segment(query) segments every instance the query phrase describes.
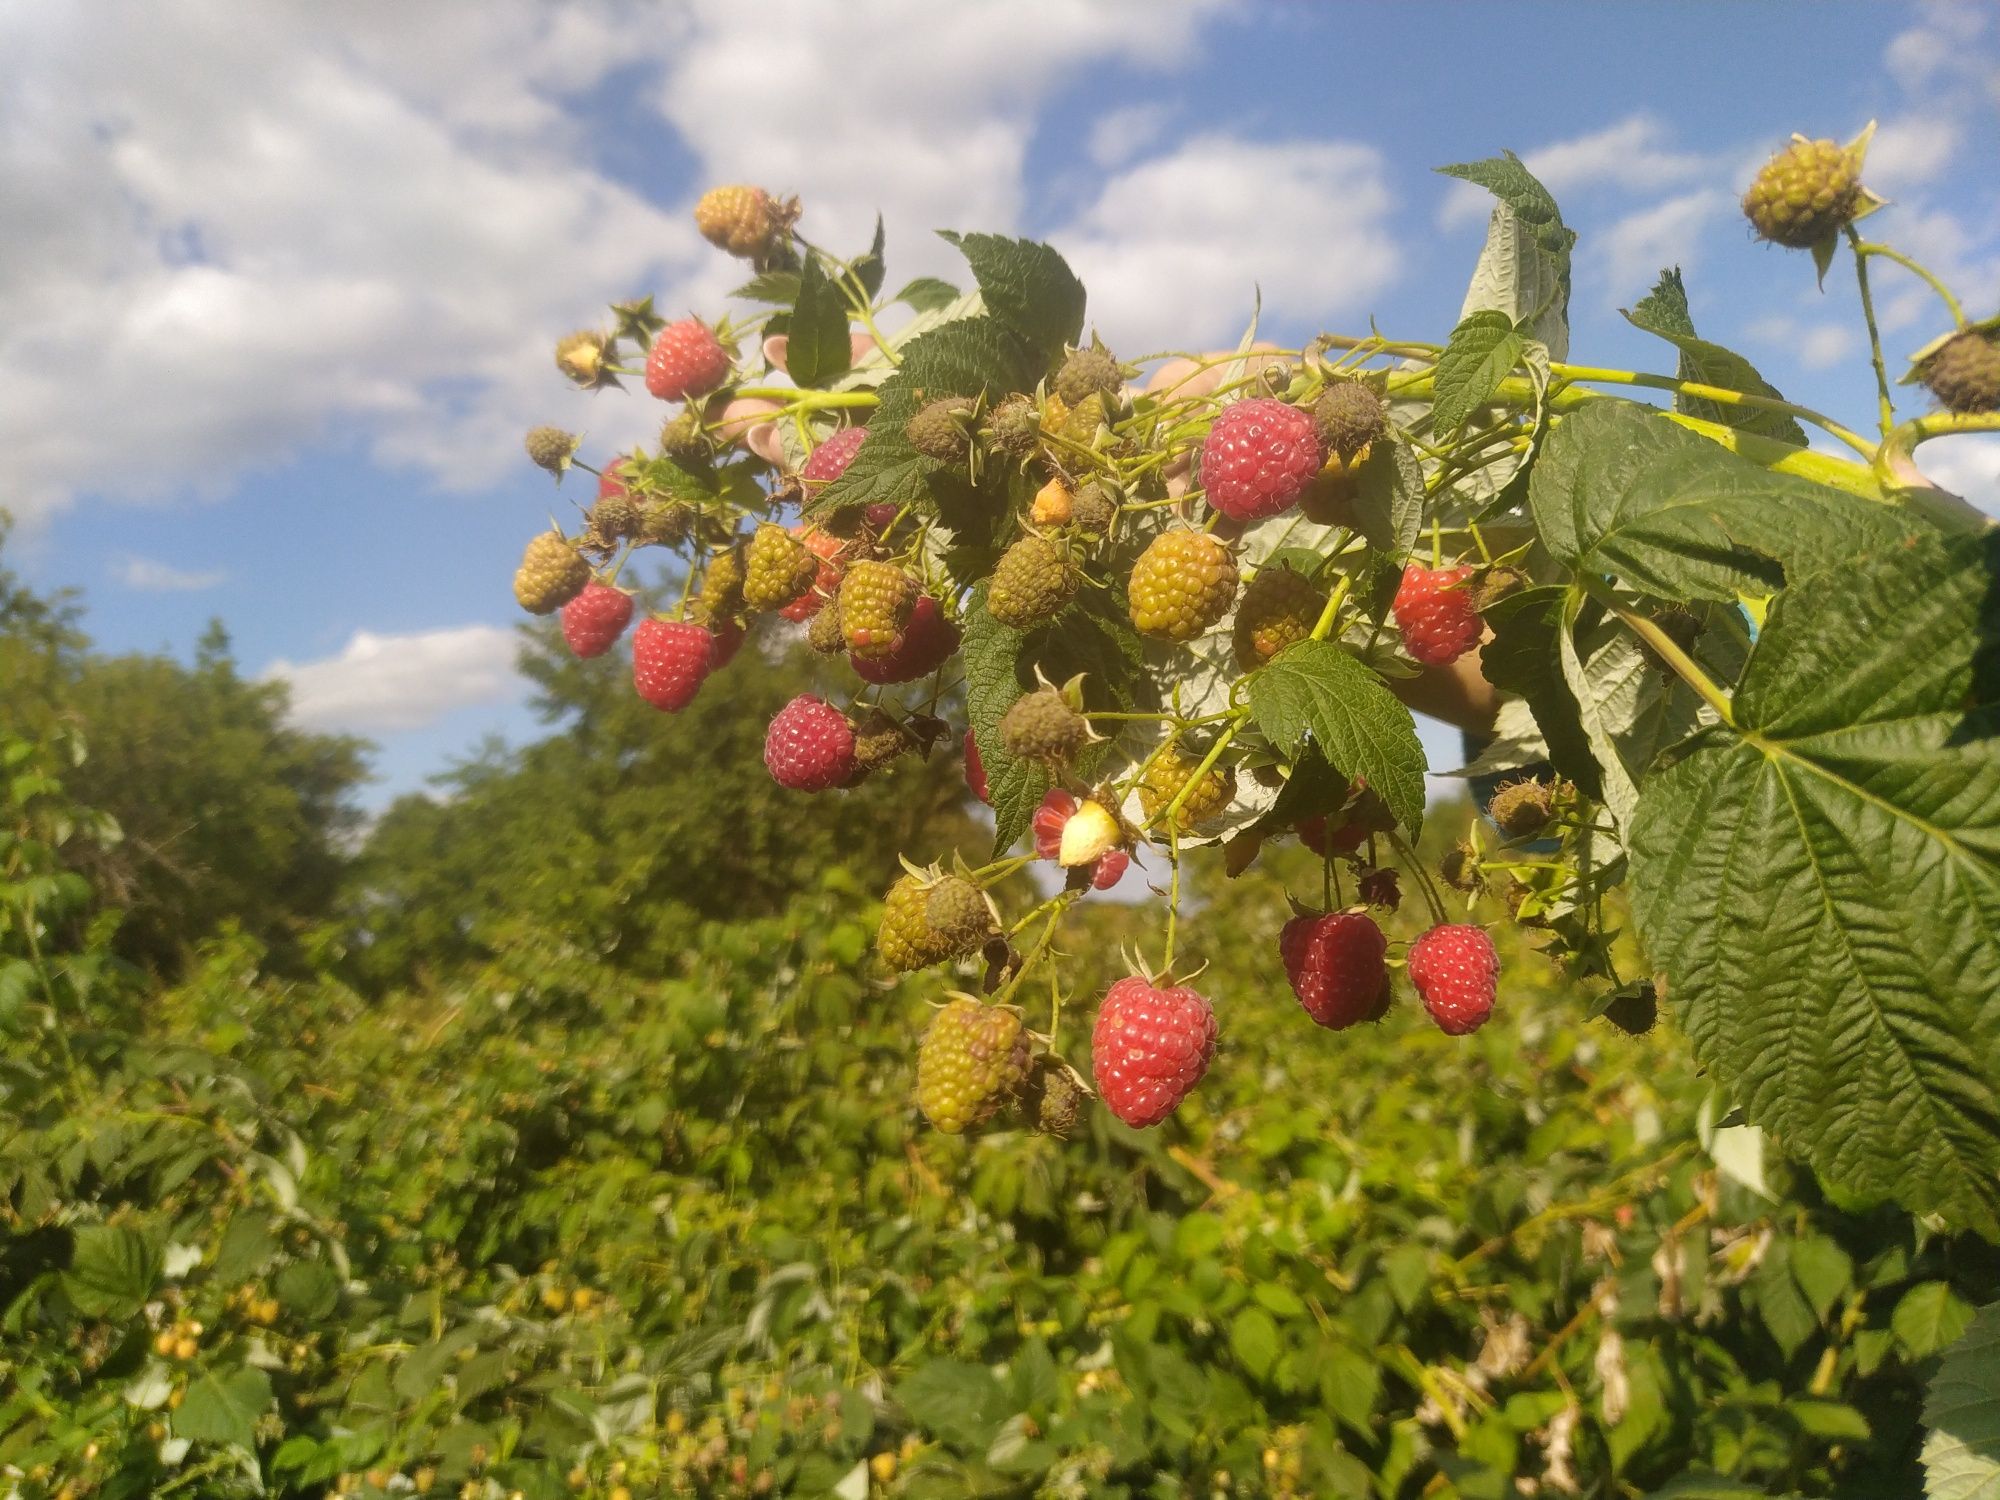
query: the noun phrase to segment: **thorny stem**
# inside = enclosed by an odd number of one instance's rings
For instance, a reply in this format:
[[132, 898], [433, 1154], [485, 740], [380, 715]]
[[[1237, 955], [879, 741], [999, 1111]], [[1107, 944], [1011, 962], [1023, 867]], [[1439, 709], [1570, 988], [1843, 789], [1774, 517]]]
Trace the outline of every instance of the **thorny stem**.
[[1916, 275], [1928, 284], [1946, 305], [1957, 327], [1963, 330], [1967, 325], [1968, 321], [1957, 298], [1937, 276], [1912, 257], [1878, 242], [1860, 241], [1857, 236], [1852, 245], [1857, 256], [1875, 255], [1891, 261]]
[[1881, 429], [1885, 439], [1896, 426], [1894, 408], [1867, 273], [1867, 259], [1861, 250], [1862, 241], [1850, 223], [1843, 231], [1855, 255], [1855, 267], [1860, 301], [1869, 338], [1872, 364], [1878, 388]]

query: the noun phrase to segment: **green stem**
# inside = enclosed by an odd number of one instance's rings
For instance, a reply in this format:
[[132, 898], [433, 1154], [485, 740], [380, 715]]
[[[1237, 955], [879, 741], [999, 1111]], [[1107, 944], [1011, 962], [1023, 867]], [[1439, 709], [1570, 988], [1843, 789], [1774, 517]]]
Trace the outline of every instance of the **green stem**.
[[1183, 805], [1215, 764], [1248, 718], [1248, 710], [1238, 710], [1227, 728], [1223, 731], [1174, 797], [1156, 816], [1147, 820], [1148, 827], [1162, 823], [1168, 828], [1172, 839], [1176, 819]]
[[1442, 925], [1449, 921], [1448, 914], [1424, 864], [1415, 851], [1398, 833], [1392, 832], [1388, 836], [1391, 846], [1416, 876], [1425, 901], [1436, 923]]
[[1564, 379], [1658, 389], [1717, 404], [1785, 414], [1812, 423], [1848, 445], [1864, 457], [1873, 458], [1876, 444], [1824, 414], [1791, 402], [1662, 375], [1552, 363], [1551, 374]]
[[1878, 388], [1881, 430], [1886, 439], [1896, 425], [1894, 409], [1867, 272], [1867, 259], [1860, 249], [1862, 241], [1850, 223], [1843, 231], [1855, 255], [1855, 267], [1860, 301], [1869, 338], [1872, 364]]
[[1857, 237], [1852, 244], [1857, 256], [1878, 256], [1894, 263], [1911, 272], [1927, 283], [1946, 305], [1957, 327], [1963, 329], [1969, 324], [1959, 301], [1939, 277], [1913, 258], [1884, 244], [1862, 241]]
[[[1170, 975], [1174, 960], [1177, 935], [1180, 880], [1180, 860], [1177, 835], [1169, 822], [1170, 881], [1169, 906], [1162, 971], [1162, 975]], [[1189, 785], [1194, 785], [1191, 777]]]
[[1585, 575], [1581, 580], [1582, 587], [1601, 602], [1661, 657], [1673, 672], [1713, 709], [1724, 724], [1734, 726], [1733, 706], [1729, 695], [1654, 621], [1619, 603], [1607, 582]]
[[879, 397], [874, 391], [808, 391], [795, 386], [758, 386], [739, 388], [731, 394], [738, 398], [775, 400], [786, 404], [780, 408], [780, 413], [845, 408], [865, 408], [879, 405]]
[[[1332, 629], [1337, 613], [1351, 586], [1351, 578], [1343, 575], [1331, 593], [1308, 638], [1319, 642], [1327, 639]], [[1344, 536], [1341, 540], [1344, 546]]]

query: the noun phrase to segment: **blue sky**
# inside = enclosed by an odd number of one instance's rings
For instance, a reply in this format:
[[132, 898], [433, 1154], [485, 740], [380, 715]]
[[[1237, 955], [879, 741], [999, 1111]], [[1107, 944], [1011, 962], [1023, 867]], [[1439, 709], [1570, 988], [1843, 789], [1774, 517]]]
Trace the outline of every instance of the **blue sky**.
[[[246, 670], [290, 676], [303, 722], [367, 734], [381, 745], [371, 803], [414, 785], [487, 732], [534, 733], [509, 664], [514, 611], [506, 584], [521, 543], [553, 506], [547, 480], [519, 457], [518, 433], [538, 420], [581, 427], [601, 453], [650, 431], [659, 411], [643, 394], [593, 402], [566, 389], [548, 361], [553, 339], [609, 302], [651, 290], [668, 309], [717, 314], [741, 270], [695, 237], [686, 210], [712, 182], [750, 179], [802, 197], [814, 239], [859, 248], [878, 206], [888, 219], [891, 279], [954, 268], [932, 227], [993, 228], [1052, 239], [1092, 285], [1095, 321], [1119, 352], [1233, 341], [1261, 285], [1267, 333], [1291, 341], [1326, 328], [1438, 339], [1453, 322], [1484, 225], [1483, 197], [1428, 170], [1512, 147], [1542, 171], [1579, 234], [1572, 358], [1597, 365], [1670, 369], [1665, 349], [1618, 319], [1667, 263], [1684, 267], [1702, 331], [1737, 345], [1792, 397], [1864, 424], [1873, 401], [1850, 283], [1838, 272], [1820, 294], [1805, 258], [1753, 243], [1733, 204], [1752, 171], [1794, 129], [1846, 139], [1873, 117], [1883, 122], [1868, 181], [1896, 202], [1870, 229], [1946, 271], [1979, 315], [2000, 307], [2000, 10], [1986, 4], [1747, 4], [919, 3], [461, 6], [175, 3], [60, 6], [0, 1], [0, 505], [20, 518], [10, 561], [37, 585], [82, 588], [101, 645], [187, 655], [210, 617], [226, 621]], [[2000, 508], [2000, 437], [1927, 448], [1935, 478]], [[1888, 271], [1881, 292], [1888, 349], [1906, 355], [1942, 327], [1929, 293]]]

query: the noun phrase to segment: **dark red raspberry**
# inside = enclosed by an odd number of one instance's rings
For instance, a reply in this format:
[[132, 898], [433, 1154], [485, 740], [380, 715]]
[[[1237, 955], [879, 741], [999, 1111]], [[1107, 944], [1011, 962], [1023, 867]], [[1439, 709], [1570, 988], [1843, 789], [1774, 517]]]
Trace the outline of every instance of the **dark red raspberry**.
[[1407, 959], [1408, 973], [1433, 1021], [1449, 1035], [1462, 1035], [1477, 1029], [1489, 1018], [1494, 1004], [1499, 964], [1494, 944], [1484, 928], [1466, 923], [1445, 923], [1434, 927], [1412, 942]]
[[989, 785], [973, 732], [969, 727], [965, 733], [963, 743], [964, 773], [967, 786], [981, 802], [990, 805]]
[[1381, 1015], [1388, 1002], [1389, 980], [1385, 960], [1387, 941], [1379, 926], [1365, 914], [1353, 913], [1296, 916], [1280, 931], [1280, 956], [1294, 991], [1309, 1016], [1320, 1026], [1338, 1030]]
[[1272, 398], [1255, 398], [1231, 404], [1215, 420], [1201, 450], [1200, 475], [1208, 506], [1237, 521], [1251, 521], [1278, 514], [1297, 502], [1320, 469], [1323, 457], [1316, 427], [1310, 414]]
[[855, 735], [844, 714], [816, 696], [802, 693], [779, 711], [769, 726], [764, 752], [765, 764], [778, 784], [792, 790], [815, 792], [842, 784], [853, 774], [855, 761]]
[[918, 596], [897, 645], [889, 654], [871, 659], [849, 653], [850, 665], [864, 681], [878, 686], [912, 681], [936, 671], [958, 648], [961, 633], [956, 625], [944, 617], [935, 599], [928, 595]]
[[666, 712], [677, 712], [691, 703], [714, 664], [715, 638], [708, 628], [688, 621], [665, 621], [650, 617], [641, 621], [635, 632], [633, 644], [633, 672], [635, 688], [643, 699]]
[[575, 655], [581, 658], [594, 658], [606, 652], [622, 634], [634, 612], [631, 596], [616, 588], [594, 580], [561, 610], [561, 627], [565, 640]]
[[1114, 982], [1101, 1004], [1092, 1033], [1093, 1078], [1105, 1103], [1120, 1120], [1135, 1128], [1148, 1128], [1168, 1118], [1203, 1076], [1214, 1055], [1217, 1027], [1209, 1002], [1187, 986], [1157, 987], [1138, 975]]
[[844, 569], [840, 560], [845, 547], [842, 540], [812, 526], [794, 527], [794, 533], [821, 561], [814, 583], [805, 593], [778, 611], [783, 618], [799, 623], [810, 620], [826, 603], [838, 585]]
[[1473, 603], [1471, 591], [1463, 586], [1476, 570], [1465, 565], [1432, 570], [1413, 564], [1407, 566], [1391, 607], [1409, 654], [1421, 664], [1436, 666], [1452, 662], [1479, 645], [1484, 625]]
[[712, 622], [711, 629], [713, 644], [710, 666], [711, 671], [721, 670], [733, 660], [747, 636], [747, 628], [742, 620], [732, 617], [723, 617]]
[[844, 473], [867, 436], [867, 428], [849, 427], [835, 433], [813, 450], [799, 470], [799, 476], [810, 494], [823, 488]]
[[648, 357], [645, 378], [649, 392], [662, 400], [680, 400], [709, 393], [722, 385], [729, 375], [730, 355], [707, 325], [692, 317], [668, 325], [659, 332]]

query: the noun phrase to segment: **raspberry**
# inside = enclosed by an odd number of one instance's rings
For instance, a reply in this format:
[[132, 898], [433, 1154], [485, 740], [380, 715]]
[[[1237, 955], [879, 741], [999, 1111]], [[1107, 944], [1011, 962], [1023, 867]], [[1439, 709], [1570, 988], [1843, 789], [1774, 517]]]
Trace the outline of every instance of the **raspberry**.
[[1440, 859], [1440, 876], [1448, 886], [1468, 895], [1478, 894], [1482, 890], [1483, 882], [1478, 852], [1469, 841], [1461, 840]]
[[968, 727], [963, 738], [964, 776], [969, 790], [983, 803], [990, 805], [990, 790], [986, 774], [978, 749], [974, 732]]
[[921, 454], [948, 465], [961, 464], [970, 454], [970, 434], [962, 415], [972, 409], [972, 401], [962, 397], [951, 397], [929, 402], [906, 423], [905, 436], [911, 447]]
[[1025, 395], [1015, 394], [1000, 402], [989, 415], [986, 427], [987, 439], [996, 450], [1016, 460], [1025, 460], [1036, 450], [1041, 438], [1040, 417], [1032, 400]]
[[880, 707], [868, 709], [854, 729], [854, 759], [857, 775], [866, 776], [878, 771], [915, 747], [915, 741], [903, 725]]
[[647, 360], [645, 378], [648, 391], [662, 400], [679, 400], [707, 394], [721, 386], [729, 376], [730, 355], [708, 326], [692, 318], [666, 325], [657, 336]]
[[744, 592], [746, 572], [742, 549], [730, 546], [713, 554], [704, 573], [698, 600], [701, 611], [711, 624], [740, 614], [745, 605]]
[[1103, 830], [1108, 827], [1114, 840], [1118, 833], [1116, 822], [1096, 802], [1081, 805], [1089, 809], [1073, 831], [1071, 825], [1081, 810], [1078, 800], [1065, 790], [1051, 790], [1031, 818], [1031, 828], [1038, 857], [1060, 862], [1066, 830], [1072, 833], [1073, 852], [1091, 856], [1075, 867], [1087, 868], [1089, 883], [1100, 891], [1116, 885], [1130, 863], [1130, 855], [1120, 847], [1103, 847]]
[[1397, 823], [1380, 796], [1357, 779], [1350, 801], [1343, 811], [1333, 816], [1316, 815], [1301, 820], [1296, 829], [1301, 843], [1314, 853], [1324, 857], [1355, 852], [1372, 834], [1392, 832]]
[[1316, 430], [1325, 448], [1346, 463], [1386, 432], [1388, 412], [1380, 396], [1359, 381], [1341, 380], [1328, 386], [1314, 406], [1312, 415]]
[[1969, 414], [2000, 410], [2000, 330], [1974, 331], [1962, 332], [1948, 339], [1920, 365], [1920, 379], [1943, 406], [1952, 411]]
[[1076, 491], [1071, 503], [1071, 521], [1082, 532], [1100, 536], [1108, 534], [1117, 516], [1118, 502], [1102, 485], [1091, 481]]
[[711, 448], [700, 413], [691, 407], [682, 410], [662, 424], [658, 437], [659, 446], [663, 454], [683, 464], [696, 464], [704, 462], [711, 456]]
[[596, 498], [599, 503], [614, 497], [626, 499], [632, 498], [624, 477], [625, 466], [632, 460], [632, 456], [622, 454], [613, 458], [599, 473]]
[[1128, 585], [1130, 611], [1135, 630], [1144, 635], [1179, 642], [1194, 640], [1223, 617], [1234, 600], [1238, 584], [1237, 568], [1225, 545], [1210, 535], [1189, 530], [1170, 530], [1153, 539], [1133, 566]]
[[584, 389], [594, 389], [615, 383], [605, 356], [609, 339], [603, 334], [589, 329], [566, 334], [556, 345], [555, 360], [558, 369], [575, 384]]
[[822, 655], [832, 655], [846, 652], [845, 639], [840, 627], [838, 607], [820, 609], [810, 617], [806, 634], [807, 645], [814, 651]]
[[878, 958], [890, 973], [916, 972], [951, 957], [949, 946], [929, 926], [925, 919], [932, 882], [907, 873], [892, 884], [884, 898], [884, 908], [876, 943]]
[[1809, 248], [1830, 238], [1853, 219], [1863, 197], [1858, 154], [1830, 140], [1811, 141], [1795, 135], [1792, 145], [1777, 154], [1760, 170], [1742, 200], [1743, 211], [1763, 239], [1791, 248]]
[[632, 615], [634, 605], [630, 595], [594, 579], [560, 611], [562, 633], [571, 650], [580, 658], [593, 658], [604, 654], [622, 634]]
[[937, 1130], [955, 1135], [992, 1117], [1026, 1082], [1031, 1061], [1029, 1037], [1017, 1012], [963, 997], [946, 1004], [933, 1017], [919, 1046], [915, 1094], [917, 1107]]
[[1065, 699], [1055, 687], [1045, 687], [1023, 695], [1003, 713], [999, 726], [1002, 745], [1014, 756], [1058, 764], [1067, 763], [1092, 739], [1088, 722]]
[[566, 472], [581, 440], [575, 435], [553, 426], [543, 425], [530, 430], [525, 437], [525, 450], [533, 463], [559, 478]]
[[779, 711], [768, 728], [763, 759], [774, 779], [786, 789], [810, 792], [822, 791], [845, 782], [855, 769], [855, 733], [843, 714], [813, 694], [800, 694]]
[[839, 595], [842, 629], [852, 655], [874, 660], [893, 654], [902, 643], [902, 635], [911, 618], [917, 598], [917, 582], [897, 566], [883, 561], [866, 560], [855, 563], [844, 577]]
[[1094, 394], [1108, 401], [1120, 395], [1124, 381], [1123, 373], [1116, 360], [1100, 341], [1094, 338], [1091, 347], [1075, 349], [1066, 357], [1055, 378], [1054, 389], [1061, 400], [1071, 408], [1078, 407]]
[[655, 500], [645, 502], [640, 509], [638, 540], [645, 544], [675, 547], [686, 541], [691, 533], [697, 512], [694, 507], [682, 501]]
[[1379, 926], [1367, 915], [1349, 912], [1324, 915], [1301, 915], [1284, 924], [1279, 940], [1280, 955], [1292, 988], [1309, 1016], [1319, 1025], [1338, 1031], [1363, 1020], [1378, 1019], [1387, 1010], [1390, 988], [1385, 960], [1386, 939]]
[[1327, 595], [1302, 575], [1286, 567], [1264, 567], [1252, 578], [1238, 607], [1233, 628], [1234, 655], [1239, 669], [1246, 673], [1264, 665], [1285, 648], [1309, 637], [1327, 601]]
[[520, 606], [532, 614], [546, 615], [559, 609], [583, 590], [592, 577], [589, 565], [560, 533], [551, 531], [539, 534], [528, 543], [513, 582], [515, 596]]
[[725, 618], [711, 622], [710, 627], [714, 642], [711, 660], [711, 670], [721, 670], [733, 660], [747, 636], [746, 628], [742, 622], [734, 618]]
[[1084, 1097], [1083, 1089], [1068, 1067], [1046, 1061], [1037, 1068], [1028, 1083], [1026, 1100], [1034, 1127], [1040, 1133], [1066, 1138], [1074, 1127], [1079, 1116]]
[[638, 534], [642, 526], [642, 516], [639, 506], [622, 489], [600, 500], [587, 513], [588, 543], [602, 547], [613, 547], [621, 540]]
[[1495, 825], [1510, 838], [1530, 837], [1539, 833], [1546, 827], [1552, 816], [1552, 796], [1548, 784], [1534, 779], [1524, 779], [1500, 787], [1490, 801], [1488, 813]]
[[1038, 528], [1060, 526], [1070, 522], [1073, 511], [1073, 496], [1069, 485], [1058, 476], [1049, 480], [1037, 493], [1030, 507], [1028, 518], [1029, 524]]
[[744, 552], [745, 575], [742, 596], [747, 607], [761, 611], [776, 610], [794, 602], [811, 589], [820, 567], [820, 558], [781, 526], [768, 522], [759, 525]]
[[945, 876], [930, 887], [924, 910], [924, 924], [950, 957], [965, 957], [977, 952], [998, 932], [997, 916], [987, 895], [970, 881], [958, 876]]
[[1409, 654], [1420, 663], [1437, 667], [1454, 661], [1480, 644], [1483, 626], [1468, 590], [1460, 586], [1474, 571], [1469, 565], [1430, 570], [1412, 563], [1406, 567], [1391, 608]]
[[1321, 467], [1322, 453], [1311, 416], [1274, 398], [1253, 398], [1232, 404], [1217, 417], [1201, 449], [1200, 476], [1209, 506], [1232, 519], [1248, 522], [1277, 514], [1296, 503]]
[[793, 529], [793, 534], [818, 560], [810, 587], [778, 611], [782, 617], [796, 623], [815, 618], [837, 590], [844, 568], [842, 557], [846, 546], [840, 539], [816, 527], [806, 526]]
[[810, 495], [830, 484], [844, 472], [867, 437], [867, 428], [851, 427], [836, 432], [815, 448], [800, 468], [799, 476]]
[[1532, 579], [1519, 569], [1503, 565], [1481, 569], [1468, 591], [1474, 610], [1482, 615], [1494, 605], [1531, 585]]
[[1076, 592], [1080, 576], [1061, 546], [1043, 537], [1030, 535], [1012, 543], [997, 562], [989, 584], [986, 605], [991, 616], [1014, 629], [1029, 629], [1055, 616]]
[[1167, 1119], [1198, 1082], [1213, 1059], [1217, 1027], [1209, 1002], [1187, 986], [1157, 987], [1142, 977], [1131, 976], [1115, 982], [1106, 993], [1094, 1023], [1092, 1038], [1092, 1068], [1098, 1091], [1113, 1114], [1129, 1126], [1144, 1129]]
[[693, 700], [706, 677], [715, 666], [716, 637], [707, 627], [688, 621], [667, 621], [649, 618], [640, 621], [633, 638], [633, 677], [637, 694], [655, 707], [677, 713]]
[[1386, 867], [1378, 867], [1361, 873], [1357, 883], [1360, 900], [1367, 905], [1394, 911], [1401, 903], [1400, 883], [1397, 870]]
[[928, 675], [944, 664], [959, 647], [960, 633], [958, 626], [944, 617], [936, 600], [928, 595], [919, 595], [900, 636], [889, 653], [872, 658], [850, 653], [850, 666], [865, 681], [877, 686], [912, 681]]
[[760, 187], [747, 185], [730, 185], [710, 189], [698, 200], [693, 213], [698, 230], [706, 241], [734, 256], [755, 261], [767, 258], [778, 248], [798, 214], [796, 199], [781, 203]]
[[[1153, 759], [1137, 787], [1140, 804], [1149, 822], [1165, 811], [1187, 785], [1199, 763], [1184, 757], [1174, 746]], [[1235, 793], [1236, 774], [1234, 768], [1217, 765], [1207, 771], [1182, 803], [1173, 820], [1174, 829], [1185, 833], [1220, 816], [1228, 807]]]
[[1462, 1035], [1477, 1029], [1489, 1018], [1494, 1003], [1499, 963], [1492, 940], [1482, 927], [1470, 924], [1448, 923], [1431, 928], [1412, 943], [1407, 958], [1407, 971], [1433, 1021], [1449, 1035]]

